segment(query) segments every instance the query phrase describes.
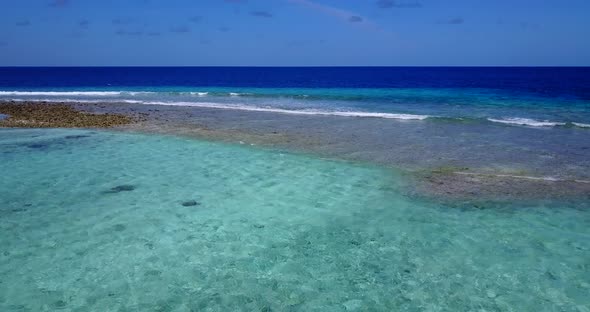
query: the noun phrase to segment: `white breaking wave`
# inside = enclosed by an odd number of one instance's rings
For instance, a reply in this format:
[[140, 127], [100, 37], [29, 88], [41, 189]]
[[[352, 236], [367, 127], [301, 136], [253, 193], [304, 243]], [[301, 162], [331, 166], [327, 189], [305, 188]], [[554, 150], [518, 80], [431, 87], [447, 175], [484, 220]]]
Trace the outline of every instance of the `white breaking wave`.
[[304, 110], [292, 110], [267, 107], [259, 107], [243, 105], [231, 105], [214, 103], [200, 102], [161, 102], [151, 101], [149, 102], [137, 100], [90, 100], [68, 99], [36, 99], [32, 100], [18, 99], [11, 99], [14, 101], [54, 101], [76, 103], [119, 103], [140, 104], [151, 105], [182, 106], [207, 108], [236, 110], [262, 112], [268, 112], [298, 115], [323, 115], [330, 116], [353, 117], [363, 117], [408, 120], [423, 120], [434, 116], [424, 115], [385, 113], [364, 112], [356, 111], [340, 111]]
[[[156, 93], [147, 91], [34, 91], [0, 91], [0, 96], [48, 96], [48, 98], [25, 99], [21, 98], [13, 98], [10, 100], [19, 101], [52, 101], [97, 103], [104, 102], [155, 105], [183, 106], [250, 111], [265, 112], [269, 112], [298, 115], [319, 115], [349, 117], [362, 117], [407, 120], [424, 120], [430, 118], [437, 118], [441, 116], [411, 114], [355, 111], [336, 111], [313, 109], [298, 110], [237, 104], [226, 104], [206, 102], [175, 102], [153, 101], [122, 99], [110, 99], [106, 100], [92, 99], [54, 98], [57, 97], [77, 96], [88, 97], [114, 97], [122, 95], [146, 95]], [[544, 120], [543, 121], [527, 118], [518, 118], [514, 117], [501, 119], [493, 118], [487, 118], [488, 121], [510, 125], [515, 125], [535, 127], [546, 127], [565, 126], [569, 125], [582, 128], [590, 128], [590, 124], [575, 122], [560, 122]], [[202, 97], [208, 96], [210, 92], [189, 92], [185, 93]], [[244, 95], [239, 93], [229, 93], [233, 96]]]
[[500, 119], [488, 118], [489, 121], [493, 122], [506, 124], [513, 125], [518, 125], [536, 127], [547, 127], [562, 126], [566, 125], [566, 122], [541, 121], [525, 118], [510, 118]]
[[455, 172], [455, 174], [463, 175], [486, 176], [500, 177], [520, 179], [531, 180], [541, 181], [556, 182], [570, 182], [583, 183], [590, 184], [590, 180], [570, 179], [559, 178], [553, 177], [547, 177], [527, 176], [519, 175], [503, 174], [485, 173], [463, 172]]
[[[237, 110], [263, 112], [269, 112], [299, 115], [322, 115], [331, 116], [354, 117], [366, 117], [391, 119], [412, 120], [423, 120], [432, 116], [424, 115], [403, 114], [387, 113], [361, 112], [357, 111], [333, 111], [311, 110], [291, 110], [278, 108], [249, 106], [245, 105], [231, 105], [215, 103], [208, 103], [202, 102], [198, 103], [194, 102], [141, 102], [142, 104], [153, 105], [185, 106], [194, 107]], [[122, 102], [133, 103], [138, 103], [138, 101], [130, 101], [126, 100]]]
[[130, 91], [0, 91], [0, 96], [76, 96], [99, 97], [108, 97], [124, 95], [132, 95], [151, 94], [154, 92], [146, 92], [140, 91], [136, 92]]
[[278, 108], [250, 106], [244, 105], [233, 105], [202, 102], [162, 102], [152, 101], [148, 102], [139, 100], [90, 100], [68, 99], [36, 99], [32, 100], [18, 99], [11, 99], [15, 101], [54, 101], [74, 103], [121, 103], [170, 106], [182, 106], [221, 109], [249, 111], [262, 112], [268, 112], [298, 115], [323, 115], [330, 116], [353, 117], [363, 117], [408, 120], [423, 120], [434, 116], [424, 115], [385, 113], [366, 112], [354, 111], [326, 111], [309, 109], [307, 110], [291, 110]]

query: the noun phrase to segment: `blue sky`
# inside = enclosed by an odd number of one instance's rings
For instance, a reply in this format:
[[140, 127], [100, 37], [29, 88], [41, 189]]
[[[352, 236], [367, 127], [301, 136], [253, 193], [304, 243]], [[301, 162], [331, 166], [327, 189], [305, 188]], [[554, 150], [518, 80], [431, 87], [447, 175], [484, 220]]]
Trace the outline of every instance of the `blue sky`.
[[2, 0], [0, 7], [0, 66], [68, 66], [145, 65], [152, 66], [195, 65], [258, 66], [379, 65], [405, 66], [536, 65], [590, 65], [590, 0], [541, 1], [537, 0], [503, 0], [489, 1], [467, 0], [169, 0]]

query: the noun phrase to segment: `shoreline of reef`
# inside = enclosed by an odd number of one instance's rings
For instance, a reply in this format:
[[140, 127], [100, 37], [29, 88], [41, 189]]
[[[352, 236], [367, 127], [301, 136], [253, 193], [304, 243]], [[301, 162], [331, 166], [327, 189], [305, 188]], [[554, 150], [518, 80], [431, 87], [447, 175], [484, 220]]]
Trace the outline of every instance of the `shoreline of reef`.
[[[584, 176], [576, 178], [547, 178], [547, 175], [531, 173], [524, 171], [500, 171], [481, 166], [466, 166], [456, 161], [446, 163], [442, 161], [416, 163], [380, 158], [364, 152], [361, 144], [348, 146], [331, 136], [310, 131], [303, 133], [285, 125], [285, 116], [275, 113], [261, 113], [187, 107], [170, 107], [144, 104], [108, 103], [10, 101], [0, 101], [0, 113], [8, 116], [0, 121], [0, 127], [41, 128], [101, 128], [132, 132], [181, 136], [204, 140], [250, 145], [299, 153], [309, 153], [321, 157], [374, 164], [401, 171], [408, 177], [407, 194], [413, 196], [449, 200], [485, 201], [492, 200], [539, 199], [544, 200], [561, 199], [590, 200], [590, 181]], [[378, 125], [383, 121], [352, 120], [325, 116], [303, 117], [286, 116], [297, 126], [317, 129], [321, 132], [321, 124], [335, 123], [332, 128], [341, 129], [346, 121], [350, 124], [372, 122]], [[342, 132], [346, 135], [356, 136], [355, 131]], [[397, 150], [389, 148], [388, 153], [395, 154]], [[400, 127], [409, 125], [401, 122]]]
[[0, 114], [5, 115], [0, 121], [0, 127], [23, 128], [111, 128], [129, 124], [137, 121], [137, 117], [132, 117], [121, 114], [109, 113], [92, 113], [83, 111], [65, 103], [37, 102], [0, 101]]

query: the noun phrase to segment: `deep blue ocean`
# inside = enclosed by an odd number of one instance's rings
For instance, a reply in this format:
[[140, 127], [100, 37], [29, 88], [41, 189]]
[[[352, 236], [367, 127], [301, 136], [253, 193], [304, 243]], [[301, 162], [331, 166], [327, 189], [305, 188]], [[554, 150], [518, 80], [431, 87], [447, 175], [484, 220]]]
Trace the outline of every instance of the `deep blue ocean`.
[[502, 123], [509, 126], [590, 128], [590, 68], [584, 67], [342, 67], [68, 67], [28, 67], [24, 68], [0, 67], [0, 99], [119, 102], [214, 107], [220, 108], [278, 112], [294, 114], [322, 114], [352, 117], [371, 117], [396, 119], [473, 121]]

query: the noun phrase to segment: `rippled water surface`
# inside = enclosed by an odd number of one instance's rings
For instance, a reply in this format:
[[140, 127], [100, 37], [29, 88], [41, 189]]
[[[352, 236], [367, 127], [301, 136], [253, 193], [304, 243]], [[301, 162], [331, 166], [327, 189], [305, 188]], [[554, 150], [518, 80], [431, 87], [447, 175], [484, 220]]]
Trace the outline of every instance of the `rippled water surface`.
[[399, 190], [404, 180], [393, 170], [260, 149], [162, 136], [148, 136], [84, 130], [4, 130], [0, 132], [0, 311], [421, 311], [588, 311], [590, 304], [590, 212], [584, 202], [576, 205], [551, 202], [531, 204], [444, 205], [405, 197]]

